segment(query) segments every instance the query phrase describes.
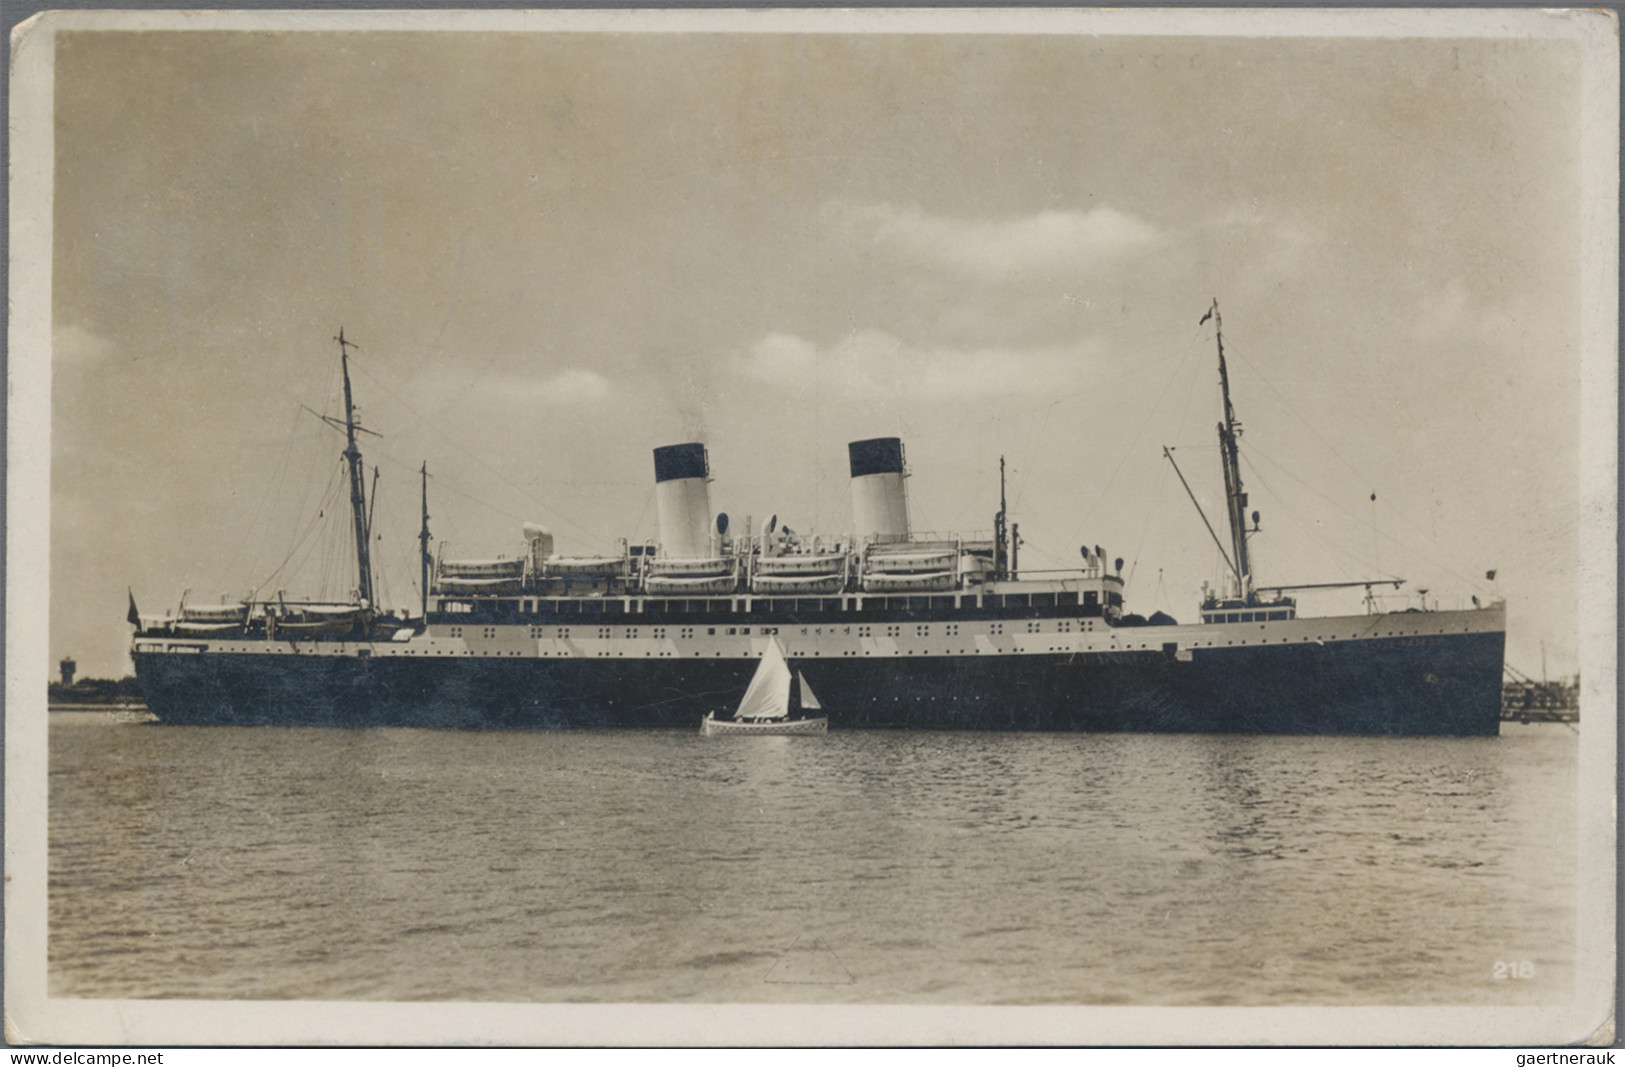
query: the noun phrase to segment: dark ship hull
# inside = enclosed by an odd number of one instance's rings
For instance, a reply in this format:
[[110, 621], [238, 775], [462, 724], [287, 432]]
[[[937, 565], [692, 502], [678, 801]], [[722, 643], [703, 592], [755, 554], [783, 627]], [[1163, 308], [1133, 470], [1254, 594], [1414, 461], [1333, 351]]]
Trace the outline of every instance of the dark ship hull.
[[[1164, 649], [1161, 632], [1139, 630], [1149, 647], [1100, 652], [800, 658], [804, 672], [822, 698], [832, 728], [1418, 735], [1494, 735], [1498, 732], [1504, 634], [1497, 630], [1319, 642], [1303, 640], [1243, 647]], [[736, 701], [756, 666], [751, 658], [663, 659], [428, 657], [376, 654], [353, 642], [342, 654], [136, 652], [136, 667], [152, 711], [164, 722], [199, 724], [468, 728], [661, 727], [692, 729], [703, 715]]]

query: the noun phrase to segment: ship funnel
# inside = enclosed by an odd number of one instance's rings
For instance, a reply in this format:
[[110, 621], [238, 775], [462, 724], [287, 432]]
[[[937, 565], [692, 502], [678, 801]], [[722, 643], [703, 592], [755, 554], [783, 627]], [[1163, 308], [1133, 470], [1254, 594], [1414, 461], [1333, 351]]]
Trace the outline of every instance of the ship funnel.
[[902, 441], [897, 438], [876, 438], [849, 443], [849, 456], [855, 533], [860, 542], [871, 541], [879, 543], [907, 542], [910, 533], [907, 502], [903, 480], [906, 476]]
[[709, 468], [706, 448], [698, 442], [659, 447], [654, 450], [657, 512], [662, 556], [669, 558], [708, 558], [716, 554], [711, 549], [711, 522], [708, 491]]
[[543, 563], [553, 554], [554, 540], [552, 533], [546, 528], [532, 522], [526, 522], [522, 524], [523, 537], [529, 547], [533, 573], [540, 573]]

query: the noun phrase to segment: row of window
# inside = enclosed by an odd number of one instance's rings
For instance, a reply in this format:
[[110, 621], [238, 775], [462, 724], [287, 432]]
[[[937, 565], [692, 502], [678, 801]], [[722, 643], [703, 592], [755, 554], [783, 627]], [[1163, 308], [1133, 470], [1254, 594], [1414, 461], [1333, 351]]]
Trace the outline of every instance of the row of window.
[[[1036, 608], [1079, 606], [1081, 600], [1076, 590], [1055, 593], [934, 595], [788, 598], [784, 597], [714, 598], [640, 598], [598, 597], [519, 599], [439, 600], [438, 610], [449, 613], [471, 613], [477, 610], [492, 610], [502, 614], [616, 615], [636, 613], [651, 614], [735, 613], [748, 610], [757, 612], [822, 613], [841, 611], [910, 610], [942, 610], [958, 608]], [[1085, 606], [1100, 606], [1098, 591], [1084, 591], [1081, 602]], [[1121, 604], [1121, 596], [1115, 593], [1108, 595], [1108, 603]]]
[[[875, 627], [868, 623], [855, 626], [800, 627], [801, 636], [835, 634], [871, 638]], [[776, 635], [782, 630], [779, 626], [704, 627], [707, 636], [722, 634], [729, 636]], [[960, 623], [942, 624], [918, 624], [914, 626], [914, 636], [921, 637], [937, 636], [960, 637]], [[530, 639], [556, 638], [567, 639], [571, 636], [572, 626], [549, 627], [533, 625], [527, 628]], [[627, 627], [621, 632], [625, 639], [666, 639], [671, 628], [657, 625], [645, 631], [636, 627]], [[885, 637], [896, 638], [903, 636], [903, 624], [886, 624], [883, 628]], [[1070, 633], [1074, 629], [1072, 620], [1055, 621], [1051, 632]], [[617, 627], [596, 627], [596, 636], [600, 639], [614, 639]], [[1032, 633], [1046, 632], [1046, 621], [1028, 621], [1025, 632]], [[679, 640], [692, 639], [698, 627], [685, 626], [677, 628]], [[1004, 635], [1004, 622], [988, 623], [988, 634]], [[489, 640], [497, 637], [498, 627], [480, 627], [482, 637]], [[464, 636], [465, 627], [455, 626], [448, 630], [449, 637], [460, 638]]]
[[1244, 612], [1212, 613], [1204, 616], [1205, 622], [1214, 623], [1256, 622], [1286, 620], [1292, 617], [1290, 611], [1283, 609], [1268, 611]]
[[[481, 630], [481, 637], [485, 639], [494, 639], [497, 634], [497, 627], [483, 627]], [[456, 626], [449, 629], [449, 636], [453, 638], [460, 638], [464, 636], [464, 627]], [[534, 631], [540, 628], [532, 628]]]

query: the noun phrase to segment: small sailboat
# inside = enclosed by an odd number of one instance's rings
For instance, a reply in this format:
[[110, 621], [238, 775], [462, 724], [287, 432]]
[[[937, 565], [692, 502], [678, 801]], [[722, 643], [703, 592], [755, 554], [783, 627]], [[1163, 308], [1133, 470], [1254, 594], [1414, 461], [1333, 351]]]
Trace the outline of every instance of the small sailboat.
[[802, 672], [790, 668], [779, 639], [773, 636], [734, 715], [725, 719], [709, 712], [702, 721], [702, 735], [750, 733], [755, 734], [822, 734], [827, 732], [827, 717], [821, 714], [822, 708]]

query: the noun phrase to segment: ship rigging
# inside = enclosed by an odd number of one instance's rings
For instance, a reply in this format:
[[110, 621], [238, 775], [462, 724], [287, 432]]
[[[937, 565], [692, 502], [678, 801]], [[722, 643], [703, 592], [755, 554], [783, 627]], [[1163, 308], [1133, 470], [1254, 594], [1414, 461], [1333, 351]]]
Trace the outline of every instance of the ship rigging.
[[1406, 582], [1403, 578], [1384, 578], [1339, 582], [1317, 582], [1262, 586], [1255, 586], [1248, 539], [1260, 531], [1260, 513], [1255, 510], [1247, 516], [1248, 497], [1241, 478], [1238, 448], [1243, 426], [1236, 418], [1232, 404], [1219, 305], [1216, 297], [1198, 325], [1213, 321], [1222, 403], [1222, 418], [1217, 427], [1231, 549], [1227, 552], [1167, 445], [1161, 451], [1179, 479], [1225, 563], [1229, 588], [1224, 593], [1208, 590], [1200, 606], [1204, 623], [1239, 621], [1243, 612], [1251, 622], [1254, 615], [1267, 619], [1296, 618], [1297, 600], [1284, 594], [1292, 591], [1365, 588], [1367, 613], [1376, 611], [1372, 588], [1387, 584], [1397, 589]]

